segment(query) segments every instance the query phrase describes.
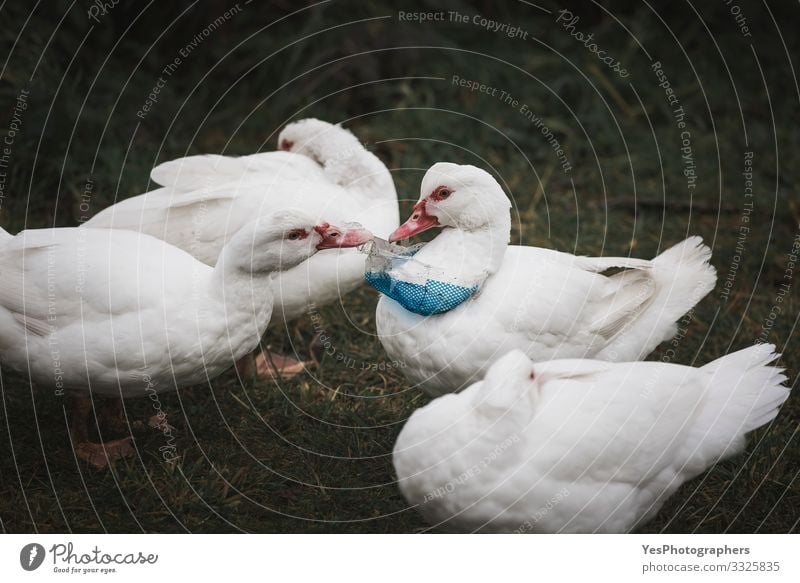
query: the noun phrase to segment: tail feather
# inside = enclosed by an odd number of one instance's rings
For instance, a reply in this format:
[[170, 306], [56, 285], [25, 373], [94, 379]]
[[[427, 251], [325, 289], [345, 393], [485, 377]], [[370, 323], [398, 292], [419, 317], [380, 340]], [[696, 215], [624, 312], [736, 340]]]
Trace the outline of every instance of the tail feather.
[[710, 264], [711, 250], [699, 236], [693, 236], [673, 246], [653, 259], [653, 275], [658, 285], [664, 289], [667, 293], [663, 306], [664, 317], [676, 321], [706, 296], [715, 286], [717, 277], [715, 268]]
[[722, 357], [706, 365], [700, 369], [712, 374], [712, 397], [717, 399], [718, 416], [723, 416], [733, 425], [739, 426], [742, 433], [746, 433], [770, 422], [778, 413], [780, 407], [789, 396], [789, 389], [782, 384], [787, 380], [784, 369], [768, 365], [781, 356], [775, 352], [775, 346], [771, 344], [758, 344]]
[[782, 384], [788, 379], [783, 373], [783, 369], [768, 365], [779, 357], [773, 345], [760, 344], [723, 356], [699, 369], [709, 375], [703, 407], [693, 424], [693, 438], [688, 441], [687, 465], [683, 468], [691, 475], [696, 475], [717, 461], [742, 452], [746, 442], [745, 437], [747, 433], [772, 421], [790, 394], [789, 389]]
[[648, 297], [645, 309], [635, 317], [635, 323], [630, 326], [595, 357], [602, 359], [618, 361], [643, 360], [660, 343], [673, 337], [677, 332], [677, 322], [712, 290], [716, 283], [716, 270], [709, 262], [712, 250], [702, 242], [702, 237], [692, 236], [664, 251], [650, 262], [650, 269], [645, 272], [649, 277], [653, 293]]
[[13, 238], [13, 236], [1, 227], [0, 228], [0, 241], [2, 241], [9, 240]]

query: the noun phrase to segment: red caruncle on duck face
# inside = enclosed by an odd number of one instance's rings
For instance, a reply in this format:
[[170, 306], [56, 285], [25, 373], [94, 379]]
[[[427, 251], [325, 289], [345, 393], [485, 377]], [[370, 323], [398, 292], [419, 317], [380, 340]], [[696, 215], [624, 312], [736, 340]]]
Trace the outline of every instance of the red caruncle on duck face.
[[317, 246], [317, 250], [357, 247], [369, 241], [373, 238], [372, 233], [365, 229], [360, 227], [341, 228], [333, 226], [326, 222], [315, 226], [314, 229], [322, 238], [320, 242]]
[[453, 193], [453, 189], [444, 185], [439, 185], [428, 196], [418, 202], [414, 207], [411, 215], [408, 220], [391, 234], [389, 238], [391, 242], [409, 238], [414, 235], [440, 225], [438, 218], [433, 215], [428, 213], [428, 205], [438, 203], [447, 200]]

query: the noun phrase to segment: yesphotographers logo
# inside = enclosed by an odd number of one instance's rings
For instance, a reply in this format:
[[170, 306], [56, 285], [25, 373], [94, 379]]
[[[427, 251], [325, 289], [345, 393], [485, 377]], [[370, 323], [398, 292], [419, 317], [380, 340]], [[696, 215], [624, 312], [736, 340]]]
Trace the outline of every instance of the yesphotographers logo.
[[46, 555], [44, 547], [37, 543], [30, 543], [23, 547], [20, 553], [20, 563], [23, 569], [27, 571], [33, 571], [40, 567], [44, 560]]

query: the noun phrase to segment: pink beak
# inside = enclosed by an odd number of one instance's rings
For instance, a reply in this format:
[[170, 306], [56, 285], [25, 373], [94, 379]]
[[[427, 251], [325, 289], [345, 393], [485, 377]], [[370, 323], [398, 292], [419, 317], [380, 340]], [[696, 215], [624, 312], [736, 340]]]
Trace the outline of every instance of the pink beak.
[[426, 211], [426, 201], [424, 200], [417, 203], [413, 208], [413, 212], [409, 219], [397, 229], [389, 236], [389, 241], [394, 242], [400, 240], [405, 239], [439, 225], [439, 221], [435, 216], [429, 215]]
[[343, 229], [326, 223], [315, 226], [314, 230], [322, 236], [322, 240], [317, 246], [318, 250], [338, 248], [347, 248], [359, 246], [373, 239], [373, 234], [368, 230], [361, 228], [353, 228]]

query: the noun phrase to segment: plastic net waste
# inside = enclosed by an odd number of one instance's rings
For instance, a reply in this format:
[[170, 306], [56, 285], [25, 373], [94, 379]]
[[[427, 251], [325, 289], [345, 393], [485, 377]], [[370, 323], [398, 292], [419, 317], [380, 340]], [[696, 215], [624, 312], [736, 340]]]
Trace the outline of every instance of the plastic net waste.
[[470, 282], [459, 281], [442, 271], [413, 258], [425, 244], [404, 247], [376, 237], [359, 249], [368, 255], [366, 262], [365, 280], [381, 293], [395, 300], [408, 310], [417, 314], [425, 316], [442, 313], [451, 310], [467, 300], [477, 292], [486, 277]]

